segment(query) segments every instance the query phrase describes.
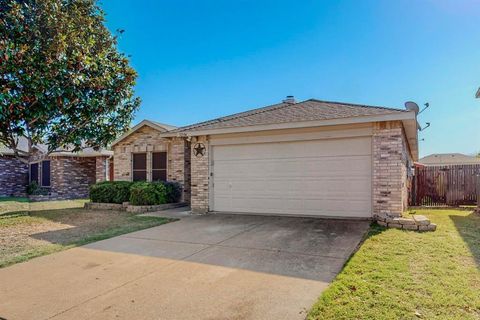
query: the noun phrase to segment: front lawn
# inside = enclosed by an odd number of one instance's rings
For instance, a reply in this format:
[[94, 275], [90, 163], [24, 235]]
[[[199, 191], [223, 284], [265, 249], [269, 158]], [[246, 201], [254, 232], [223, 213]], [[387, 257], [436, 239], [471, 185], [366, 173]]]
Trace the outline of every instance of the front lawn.
[[122, 211], [112, 211], [84, 210], [83, 206], [86, 200], [39, 202], [28, 203], [20, 199], [3, 199], [0, 203], [0, 268], [39, 256], [100, 240], [126, 233], [159, 225], [171, 221], [170, 219], [155, 217], [144, 217]]
[[371, 228], [366, 240], [347, 263], [342, 271], [322, 295], [309, 313], [309, 319], [480, 319], [480, 216], [469, 211], [453, 210], [416, 210], [417, 214], [424, 214], [437, 224], [437, 231], [424, 233], [382, 228], [375, 224]]

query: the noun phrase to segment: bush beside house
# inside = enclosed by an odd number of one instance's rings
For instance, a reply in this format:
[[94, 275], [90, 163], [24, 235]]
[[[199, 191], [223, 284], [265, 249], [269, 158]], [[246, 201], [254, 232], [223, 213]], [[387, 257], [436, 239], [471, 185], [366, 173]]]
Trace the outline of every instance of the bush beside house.
[[167, 203], [166, 188], [163, 183], [138, 183], [131, 186], [130, 193], [130, 205], [152, 205], [163, 204]]
[[33, 181], [29, 183], [26, 188], [26, 192], [28, 196], [43, 195], [48, 195], [49, 190], [46, 188], [39, 186], [37, 182]]
[[91, 186], [90, 189], [90, 200], [95, 203], [108, 203], [121, 204], [125, 202], [130, 202], [131, 205], [136, 205], [140, 206], [149, 205], [157, 205], [169, 203], [176, 203], [180, 201], [182, 188], [180, 184], [175, 182], [137, 182], [116, 181], [112, 182], [101, 182]]
[[106, 181], [104, 182], [100, 182], [90, 186], [89, 197], [92, 202], [101, 203], [114, 203], [121, 204], [124, 202], [128, 202], [130, 197], [130, 188], [133, 182], [117, 181], [114, 182]]

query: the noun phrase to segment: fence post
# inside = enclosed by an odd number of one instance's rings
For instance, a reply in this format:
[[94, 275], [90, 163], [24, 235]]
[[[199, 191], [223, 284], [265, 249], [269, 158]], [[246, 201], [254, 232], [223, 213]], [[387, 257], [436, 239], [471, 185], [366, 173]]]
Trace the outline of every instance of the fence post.
[[476, 186], [477, 204], [476, 212], [480, 213], [480, 170], [476, 175], [477, 181]]

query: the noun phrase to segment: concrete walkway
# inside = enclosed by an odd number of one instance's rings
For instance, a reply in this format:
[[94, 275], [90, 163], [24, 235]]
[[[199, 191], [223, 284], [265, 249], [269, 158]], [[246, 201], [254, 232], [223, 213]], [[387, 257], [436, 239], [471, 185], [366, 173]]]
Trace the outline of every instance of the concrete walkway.
[[358, 244], [368, 228], [368, 222], [298, 218], [227, 215], [189, 216], [181, 208], [162, 214], [182, 217], [181, 221], [132, 233], [35, 259], [0, 270], [0, 318], [9, 319], [248, 319], [304, 319], [307, 311], [338, 272]]

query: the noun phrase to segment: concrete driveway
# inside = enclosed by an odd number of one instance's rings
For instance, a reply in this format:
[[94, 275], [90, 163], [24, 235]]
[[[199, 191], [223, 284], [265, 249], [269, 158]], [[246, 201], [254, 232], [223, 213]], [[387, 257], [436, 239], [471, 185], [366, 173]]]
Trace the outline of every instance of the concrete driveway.
[[304, 319], [308, 310], [338, 272], [359, 243], [370, 223], [363, 221], [328, 220], [303, 218], [227, 215], [189, 216], [176, 210], [168, 214], [184, 216], [180, 221], [132, 233], [35, 259], [0, 270], [0, 319], [201, 319]]

